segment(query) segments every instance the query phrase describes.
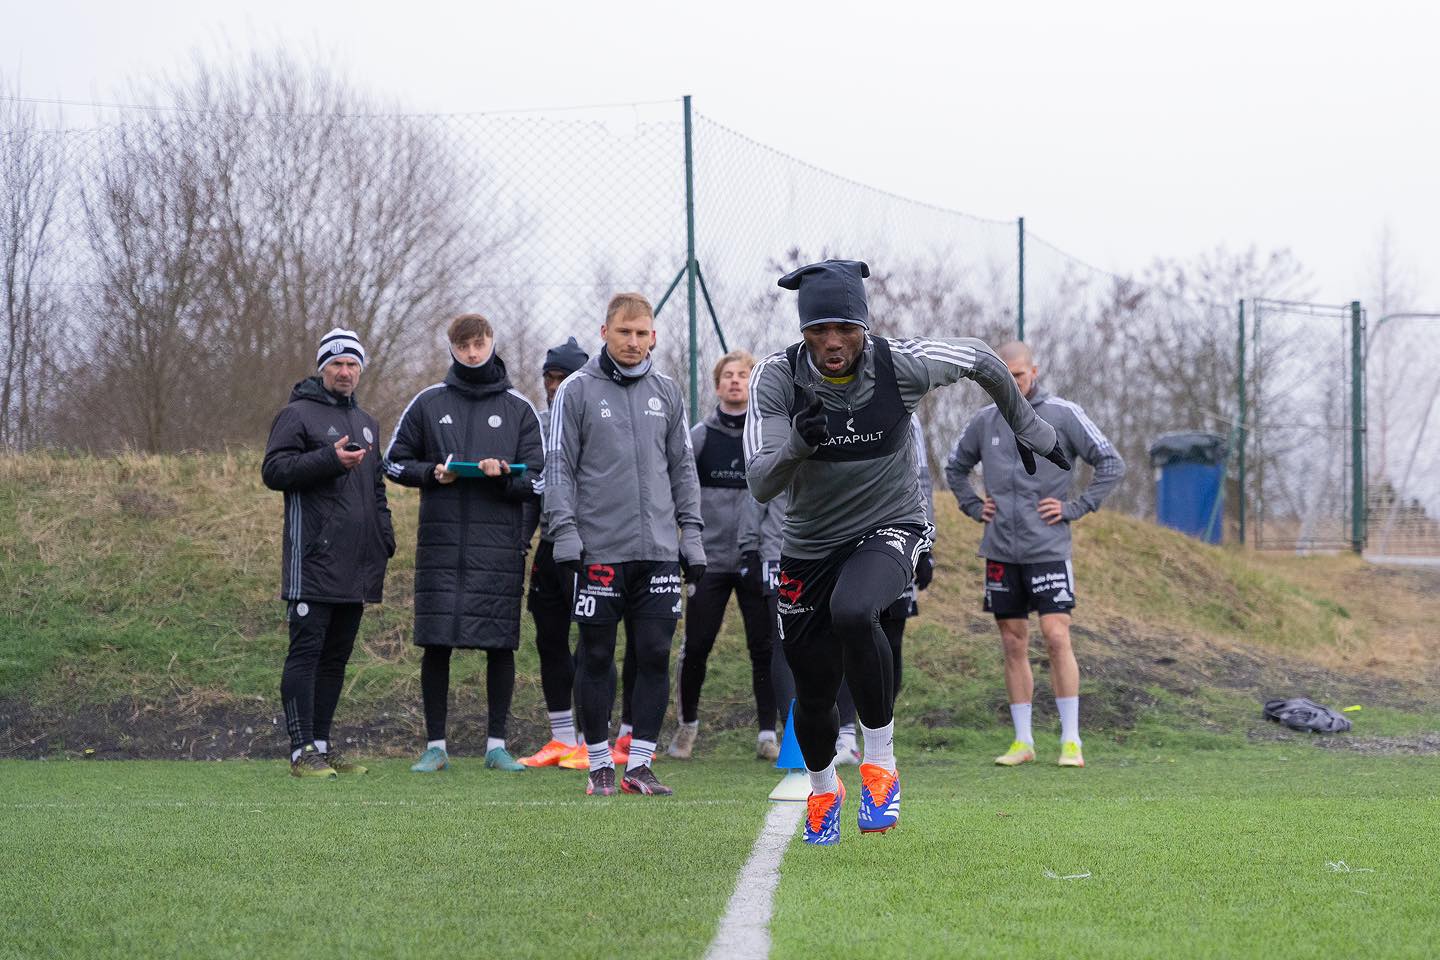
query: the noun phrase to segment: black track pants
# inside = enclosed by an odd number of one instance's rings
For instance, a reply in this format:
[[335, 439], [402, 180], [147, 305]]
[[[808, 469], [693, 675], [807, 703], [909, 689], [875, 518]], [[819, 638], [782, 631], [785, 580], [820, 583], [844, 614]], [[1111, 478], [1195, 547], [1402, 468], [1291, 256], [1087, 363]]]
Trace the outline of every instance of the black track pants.
[[769, 619], [769, 605], [764, 595], [748, 589], [740, 575], [734, 572], [707, 572], [690, 598], [686, 611], [686, 626], [680, 657], [679, 697], [681, 718], [686, 722], [696, 722], [701, 691], [706, 676], [708, 659], [717, 637], [731, 593], [735, 594], [744, 625], [747, 647], [751, 663], [752, 689], [755, 701], [757, 726], [762, 730], [775, 730], [776, 702], [771, 676], [772, 639], [773, 627]]
[[317, 739], [328, 740], [332, 721], [343, 685], [346, 666], [351, 655], [363, 612], [363, 604], [335, 604], [291, 602], [288, 611], [290, 645], [282, 672], [281, 695], [292, 750], [300, 749]]
[[[428, 646], [423, 648], [421, 668], [421, 682], [427, 740], [446, 739], [450, 667], [452, 648]], [[487, 657], [486, 683], [487, 689], [487, 737], [502, 739], [506, 737], [509, 713], [514, 691], [515, 679], [514, 650], [484, 650]]]
[[[626, 621], [627, 636], [632, 652], [627, 658], [627, 668], [633, 660], [634, 680], [632, 707], [635, 739], [654, 742], [658, 738], [668, 699], [669, 655], [676, 621], [666, 619], [640, 618]], [[579, 624], [578, 666], [581, 726], [588, 744], [601, 744], [609, 740], [609, 727], [615, 692], [614, 657], [618, 623], [589, 624]]]

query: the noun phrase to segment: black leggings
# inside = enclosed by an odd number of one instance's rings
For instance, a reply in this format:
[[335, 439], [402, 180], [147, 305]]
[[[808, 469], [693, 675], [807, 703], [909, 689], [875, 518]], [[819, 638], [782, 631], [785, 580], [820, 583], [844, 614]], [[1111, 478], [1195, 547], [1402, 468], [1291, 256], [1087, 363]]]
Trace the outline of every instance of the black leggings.
[[359, 604], [297, 603], [288, 605], [290, 643], [281, 678], [281, 697], [292, 750], [301, 749], [315, 740], [329, 740], [332, 721], [341, 693], [346, 668], [362, 616], [363, 606]]
[[535, 626], [536, 647], [539, 655], [542, 690], [548, 712], [557, 712], [571, 709], [575, 680], [575, 663], [570, 644], [570, 617], [568, 608], [537, 604], [532, 606], [531, 611]]
[[[778, 595], [772, 593], [767, 599], [769, 614], [769, 627], [772, 632], [772, 644], [771, 667], [772, 685], [779, 715], [786, 719], [796, 695], [794, 676], [784, 654], [783, 646], [773, 634], [778, 623]], [[842, 726], [855, 723], [856, 713], [848, 682], [842, 681], [836, 697], [838, 724]], [[898, 647], [895, 647], [897, 658], [898, 665]]]
[[[634, 671], [632, 706], [635, 739], [652, 742], [658, 739], [668, 699], [669, 677], [669, 655], [676, 621], [668, 619], [642, 618], [626, 620], [627, 646], [626, 669]], [[594, 624], [581, 622], [579, 626], [579, 642], [577, 650], [580, 725], [588, 745], [607, 743], [615, 693], [615, 669], [614, 660], [618, 623]]]
[[902, 668], [902, 646], [906, 623], [906, 618], [902, 616], [881, 618], [880, 624], [889, 643], [893, 665], [893, 691], [892, 700], [897, 698], [901, 688]]
[[[439, 740], [446, 738], [450, 666], [452, 648], [433, 646], [422, 647], [421, 682], [427, 740]], [[502, 649], [484, 650], [487, 655], [486, 683], [487, 687], [488, 737], [502, 739], [506, 737], [507, 723], [515, 685], [514, 651]]]
[[796, 735], [809, 770], [822, 770], [833, 761], [840, 720], [836, 702], [843, 680], [848, 677], [860, 724], [875, 729], [893, 721], [894, 683], [894, 661], [889, 640], [880, 624], [880, 617], [906, 587], [914, 573], [879, 550], [859, 549], [843, 562], [830, 595], [819, 602], [828, 603], [829, 630], [817, 629], [785, 647], [797, 686]]
[[743, 619], [747, 646], [751, 663], [752, 685], [758, 727], [762, 730], [774, 730], [776, 721], [776, 700], [771, 678], [772, 639], [773, 627], [767, 616], [769, 606], [764, 595], [748, 589], [738, 573], [707, 572], [690, 598], [686, 610], [686, 627], [680, 655], [679, 700], [681, 720], [694, 723], [698, 718], [698, 705], [707, 670], [707, 663], [722, 623], [730, 594], [734, 592]]

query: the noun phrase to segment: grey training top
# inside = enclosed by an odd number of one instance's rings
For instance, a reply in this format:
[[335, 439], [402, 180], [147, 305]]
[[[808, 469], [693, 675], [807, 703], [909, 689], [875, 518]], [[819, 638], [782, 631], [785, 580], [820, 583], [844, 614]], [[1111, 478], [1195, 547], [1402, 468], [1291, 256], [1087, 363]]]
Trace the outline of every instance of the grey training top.
[[[703, 542], [708, 570], [718, 572], [737, 572], [740, 568], [739, 527], [746, 504], [755, 502], [743, 482], [743, 464], [737, 461], [731, 465], [737, 486], [706, 485], [702, 476], [701, 495], [701, 510], [704, 523]], [[712, 412], [690, 430], [691, 443], [697, 466], [702, 466], [708, 433], [712, 431], [738, 445], [741, 429], [728, 426], [721, 422], [716, 412]], [[735, 458], [741, 456], [737, 448]]]
[[[816, 448], [805, 444], [790, 420], [796, 380], [813, 388], [828, 410], [862, 409], [875, 393], [874, 336], [869, 334], [853, 380], [845, 385], [826, 382], [809, 360], [808, 350], [801, 348], [793, 380], [784, 351], [763, 359], [752, 371], [748, 417], [744, 436], [748, 485], [757, 500], [767, 501], [788, 489], [789, 499], [784, 525], [783, 553], [798, 559], [820, 559], [863, 534], [890, 523], [926, 524], [910, 430], [890, 454], [875, 459], [845, 462], [809, 461]], [[1038, 416], [1020, 393], [1007, 367], [984, 342], [973, 338], [903, 340], [889, 339], [897, 383], [905, 409], [910, 412], [930, 390], [967, 378], [974, 380], [994, 399], [1023, 442], [1043, 456], [1056, 446], [1055, 430]]]
[[552, 405], [543, 494], [543, 517], [557, 564], [581, 558], [587, 563], [615, 563], [631, 561], [677, 561], [683, 553], [688, 564], [705, 564], [699, 490], [681, 389], [671, 378], [652, 370], [627, 384], [615, 383], [601, 370], [598, 354], [559, 386]]
[[[1013, 441], [1013, 433], [992, 404], [978, 411], [964, 430], [946, 465], [946, 480], [956, 496], [961, 512], [980, 522], [984, 503], [969, 478], [976, 464], [982, 464], [985, 490], [996, 501], [996, 515], [986, 526], [978, 555], [1000, 562], [1027, 563], [1068, 560], [1071, 556], [1070, 522], [1094, 510], [1125, 475], [1125, 464], [1118, 452], [1078, 404], [1054, 396], [1036, 386], [1029, 399], [1037, 414], [1055, 427], [1061, 448], [1072, 464], [1082, 459], [1094, 468], [1092, 481], [1078, 495], [1071, 497], [1075, 475], [1040, 459], [1034, 476], [1026, 474]], [[1038, 501], [1049, 497], [1062, 500], [1062, 522], [1048, 525], [1037, 511]]]

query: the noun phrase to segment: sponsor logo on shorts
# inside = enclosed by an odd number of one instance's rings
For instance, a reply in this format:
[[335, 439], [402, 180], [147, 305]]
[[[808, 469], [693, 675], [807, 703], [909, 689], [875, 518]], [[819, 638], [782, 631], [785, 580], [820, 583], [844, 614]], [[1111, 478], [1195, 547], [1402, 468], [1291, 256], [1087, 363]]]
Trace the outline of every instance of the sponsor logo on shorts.
[[991, 583], [998, 583], [1004, 580], [1005, 568], [1003, 563], [991, 561], [986, 561], [986, 580]]
[[662, 595], [669, 594], [680, 595], [682, 591], [683, 580], [681, 576], [673, 574], [660, 574], [650, 577], [649, 593]]
[[779, 575], [778, 588], [778, 593], [780, 597], [790, 604], [798, 603], [803, 592], [804, 582], [791, 577], [782, 570]]
[[1075, 598], [1063, 587], [1053, 595], [1053, 600], [1057, 602], [1071, 602]]
[[600, 564], [591, 564], [587, 569], [587, 578], [589, 582], [597, 584], [608, 589], [613, 583], [615, 576], [615, 570], [613, 566]]

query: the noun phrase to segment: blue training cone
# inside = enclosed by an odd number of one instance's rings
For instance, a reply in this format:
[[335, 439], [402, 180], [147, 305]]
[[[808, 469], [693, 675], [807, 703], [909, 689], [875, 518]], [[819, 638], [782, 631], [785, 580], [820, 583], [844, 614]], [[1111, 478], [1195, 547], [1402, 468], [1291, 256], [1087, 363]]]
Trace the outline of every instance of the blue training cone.
[[787, 718], [779, 755], [775, 764], [777, 769], [787, 770], [786, 774], [769, 795], [769, 800], [784, 802], [802, 802], [807, 800], [810, 793], [810, 784], [794, 727], [794, 701], [792, 700]]

